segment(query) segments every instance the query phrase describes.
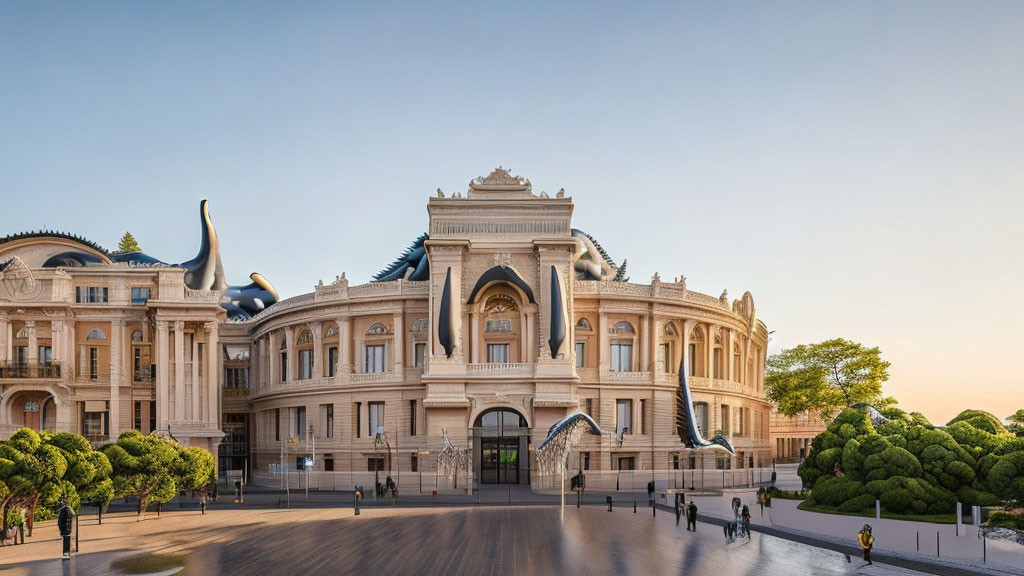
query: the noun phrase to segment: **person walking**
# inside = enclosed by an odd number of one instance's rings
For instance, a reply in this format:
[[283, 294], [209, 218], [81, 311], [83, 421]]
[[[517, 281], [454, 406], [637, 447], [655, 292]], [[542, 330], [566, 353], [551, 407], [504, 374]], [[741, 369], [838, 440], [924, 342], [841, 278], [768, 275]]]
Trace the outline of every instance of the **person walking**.
[[870, 525], [866, 524], [858, 534], [858, 542], [863, 550], [863, 557], [869, 566], [872, 562], [870, 556], [870, 552], [873, 546], [874, 540], [872, 533], [872, 529]]
[[206, 486], [202, 486], [200, 490], [200, 497], [199, 501], [202, 515], [205, 515], [208, 503], [208, 495]]
[[74, 516], [74, 512], [68, 505], [65, 496], [61, 496], [59, 503], [58, 518], [57, 524], [62, 540], [62, 556], [63, 560], [69, 560], [71, 556], [71, 544], [72, 522]]
[[648, 482], [647, 487], [648, 498], [649, 506], [653, 506], [654, 502], [654, 496], [653, 496], [655, 489], [655, 485], [653, 480]]
[[743, 505], [741, 513], [741, 520], [743, 533], [750, 541], [752, 538], [750, 532], [750, 513], [749, 509], [747, 505]]
[[697, 506], [691, 501], [687, 508], [687, 530], [696, 532], [697, 514]]

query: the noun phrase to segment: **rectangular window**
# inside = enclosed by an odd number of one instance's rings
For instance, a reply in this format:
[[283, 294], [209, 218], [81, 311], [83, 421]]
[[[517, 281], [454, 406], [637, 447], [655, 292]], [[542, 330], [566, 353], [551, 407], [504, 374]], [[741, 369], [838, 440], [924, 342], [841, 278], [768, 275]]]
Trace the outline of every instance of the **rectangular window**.
[[640, 399], [640, 426], [638, 430], [639, 434], [644, 434], [648, 433], [647, 408], [647, 399]]
[[721, 427], [722, 433], [727, 435], [731, 433], [730, 426], [730, 408], [728, 404], [723, 404], [720, 406], [721, 416]]
[[594, 416], [593, 409], [593, 398], [585, 398], [585, 413], [592, 417]]
[[283, 351], [280, 355], [280, 372], [281, 382], [286, 382], [288, 379], [287, 353]]
[[329, 472], [334, 472], [334, 463], [333, 454], [325, 454], [323, 462], [324, 467], [324, 471]]
[[689, 346], [689, 365], [688, 367], [690, 376], [696, 376], [696, 363], [697, 357], [696, 344], [692, 343]]
[[673, 469], [675, 470], [679, 470], [680, 468], [680, 459], [679, 454], [673, 454]]
[[504, 344], [487, 344], [487, 353], [488, 363], [509, 363], [509, 351], [510, 345], [506, 343]]
[[104, 437], [105, 412], [85, 412], [83, 424], [83, 435], [90, 440], [94, 440]]
[[371, 472], [384, 472], [384, 457], [371, 457], [367, 459], [367, 470]]
[[576, 367], [585, 367], [585, 342], [575, 342]]
[[426, 343], [424, 342], [418, 342], [414, 344], [414, 367], [421, 368], [425, 367], [424, 357], [425, 359]]
[[52, 348], [49, 346], [38, 346], [38, 360], [40, 364], [45, 365], [52, 363]]
[[713, 369], [714, 367], [713, 377], [716, 379], [722, 379], [722, 351], [719, 347], [713, 350]]
[[632, 400], [628, 399], [620, 399], [616, 401], [616, 412], [617, 416], [616, 423], [616, 433], [628, 435], [632, 433]]
[[385, 371], [384, 360], [384, 345], [370, 345], [365, 346], [364, 359], [364, 373], [377, 373]]
[[627, 372], [632, 371], [632, 350], [633, 346], [631, 341], [613, 341], [611, 344], [611, 370], [616, 371]]
[[306, 408], [303, 406], [296, 408], [295, 428], [293, 436], [296, 438], [305, 438], [307, 433], [306, 420]]
[[703, 402], [694, 403], [694, 410], [697, 427], [702, 436], [707, 436], [708, 424], [708, 404]]
[[618, 470], [635, 470], [635, 457], [629, 456], [631, 457], [620, 457], [617, 459], [618, 463]]
[[104, 303], [108, 302], [108, 287], [76, 287], [76, 303]]
[[142, 401], [134, 401], [134, 417], [133, 428], [136, 430], [141, 431], [142, 427]]
[[590, 462], [591, 456], [589, 452], [583, 452], [582, 454], [583, 470], [590, 470]]
[[355, 438], [361, 438], [361, 402], [355, 402], [354, 405], [354, 417], [353, 419], [355, 423]]
[[312, 350], [301, 350], [299, 353], [299, 373], [298, 378], [302, 380], [309, 379], [311, 378], [312, 370]]
[[663, 343], [662, 346], [662, 352], [664, 367], [664, 371], [671, 374], [675, 372], [675, 368], [671, 352], [671, 343]]
[[338, 347], [328, 347], [328, 376], [333, 378], [336, 374], [338, 359]]
[[384, 432], [384, 402], [368, 402], [369, 436], [374, 437], [376, 434]]
[[409, 401], [410, 413], [410, 428], [409, 432], [410, 436], [414, 436], [417, 434], [416, 429], [417, 429], [416, 424], [417, 401], [414, 399]]
[[280, 415], [280, 408], [274, 408], [274, 422], [275, 420], [274, 429], [274, 437], [275, 441], [280, 441], [281, 422]]
[[94, 380], [98, 379], [99, 371], [99, 367], [98, 348], [94, 347], [89, 347], [89, 378]]
[[156, 401], [151, 401], [149, 404], [150, 408], [149, 417], [149, 432], [151, 433], [157, 429], [157, 405]]
[[131, 304], [136, 305], [145, 305], [150, 297], [150, 289], [147, 287], [131, 287]]
[[325, 425], [326, 438], [334, 438], [334, 404], [327, 404], [322, 406], [325, 416], [324, 427]]
[[411, 457], [411, 471], [414, 472], [418, 472], [418, 466], [419, 460], [418, 455], [414, 454]]

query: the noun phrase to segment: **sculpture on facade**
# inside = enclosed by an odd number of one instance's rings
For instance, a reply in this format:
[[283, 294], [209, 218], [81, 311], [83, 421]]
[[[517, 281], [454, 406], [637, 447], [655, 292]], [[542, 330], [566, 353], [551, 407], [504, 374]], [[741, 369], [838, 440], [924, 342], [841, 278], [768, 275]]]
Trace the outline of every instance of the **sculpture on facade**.
[[593, 237], [583, 231], [574, 228], [570, 232], [576, 240], [578, 247], [576, 252], [573, 256], [574, 260], [574, 267], [580, 279], [587, 280], [604, 280], [627, 281], [626, 272], [626, 261], [624, 260], [621, 267], [617, 267], [614, 262], [607, 253]]
[[548, 342], [552, 359], [556, 359], [560, 351], [566, 336], [566, 316], [565, 295], [562, 289], [558, 271], [556, 267], [552, 264], [551, 269], [551, 282], [550, 291], [551, 305], [549, 337]]
[[444, 285], [441, 296], [438, 323], [438, 340], [444, 349], [446, 357], [451, 358], [454, 350], [455, 342], [454, 326], [452, 317], [451, 288], [451, 268], [449, 267], [446, 272]]
[[679, 373], [679, 386], [677, 392], [676, 426], [680, 439], [687, 447], [695, 449], [710, 449], [725, 450], [731, 454], [735, 454], [733, 447], [727, 438], [720, 433], [709, 440], [704, 438], [697, 424], [691, 393], [687, 377], [687, 370], [684, 359], [680, 362]]
[[373, 280], [378, 282], [402, 279], [417, 281], [427, 280], [429, 276], [429, 262], [426, 254], [425, 243], [429, 238], [426, 232], [417, 237], [412, 243], [394, 262], [374, 276]]
[[576, 411], [560, 420], [551, 426], [545, 439], [536, 451], [536, 462], [541, 472], [547, 474], [561, 474], [561, 513], [564, 518], [564, 496], [566, 461], [573, 447], [577, 445], [581, 436], [585, 432], [593, 435], [600, 436], [604, 434], [600, 427], [593, 418], [584, 412]]

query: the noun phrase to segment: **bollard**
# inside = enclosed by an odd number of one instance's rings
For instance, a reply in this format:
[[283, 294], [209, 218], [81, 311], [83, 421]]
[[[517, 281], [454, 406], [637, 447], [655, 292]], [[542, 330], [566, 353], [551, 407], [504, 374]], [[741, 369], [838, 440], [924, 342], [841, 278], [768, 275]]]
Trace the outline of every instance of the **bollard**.
[[919, 553], [920, 549], [920, 535], [918, 530], [917, 532], [916, 539], [916, 544], [917, 550]]
[[987, 534], [983, 532], [983, 563], [987, 563]]
[[654, 501], [652, 500], [650, 503], [652, 510], [652, 517], [656, 517], [656, 505]]
[[637, 506], [635, 498], [634, 500], [634, 513], [638, 512], [637, 511]]
[[939, 533], [937, 530], [936, 535], [937, 555], [937, 557], [940, 557], [940, 542]]
[[435, 489], [432, 494], [433, 498], [433, 506], [436, 506], [437, 494], [437, 490]]
[[606, 500], [608, 508], [608, 512], [612, 512], [612, 498], [609, 494], [609, 496], [606, 496]]

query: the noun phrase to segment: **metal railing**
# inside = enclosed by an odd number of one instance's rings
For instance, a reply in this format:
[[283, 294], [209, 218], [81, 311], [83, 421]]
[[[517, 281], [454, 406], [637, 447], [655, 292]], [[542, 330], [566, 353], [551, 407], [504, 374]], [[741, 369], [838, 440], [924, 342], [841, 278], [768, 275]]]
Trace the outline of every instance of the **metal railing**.
[[8, 378], [15, 379], [59, 379], [61, 376], [61, 368], [59, 364], [49, 362], [47, 363], [0, 363], [0, 379]]

